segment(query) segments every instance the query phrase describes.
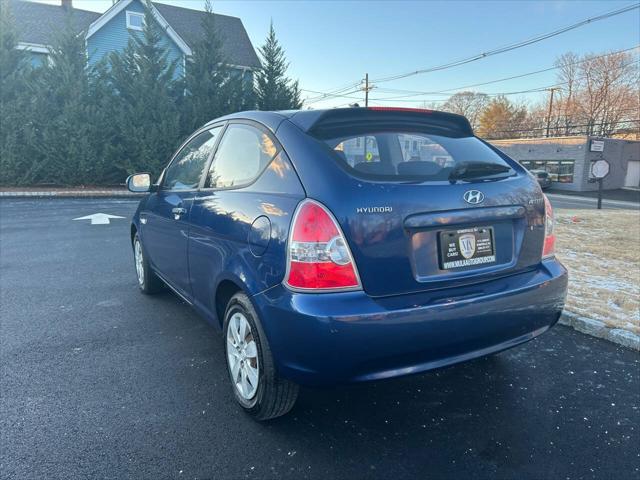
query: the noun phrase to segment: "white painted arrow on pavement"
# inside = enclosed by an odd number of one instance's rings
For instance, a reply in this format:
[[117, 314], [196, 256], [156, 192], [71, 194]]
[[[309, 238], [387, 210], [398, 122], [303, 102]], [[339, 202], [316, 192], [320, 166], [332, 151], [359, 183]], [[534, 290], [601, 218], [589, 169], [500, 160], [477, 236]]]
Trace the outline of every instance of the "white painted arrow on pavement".
[[110, 219], [120, 219], [125, 217], [100, 213], [89, 215], [81, 217], [75, 218], [72, 220], [91, 220], [91, 225], [97, 225], [110, 224]]

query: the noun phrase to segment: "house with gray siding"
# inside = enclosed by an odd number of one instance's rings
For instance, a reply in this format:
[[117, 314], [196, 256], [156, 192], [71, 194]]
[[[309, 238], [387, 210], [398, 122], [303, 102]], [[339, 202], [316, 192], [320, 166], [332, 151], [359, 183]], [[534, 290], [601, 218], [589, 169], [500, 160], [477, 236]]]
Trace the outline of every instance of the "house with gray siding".
[[[19, 41], [18, 48], [28, 51], [33, 65], [37, 66], [46, 61], [51, 46], [58, 31], [66, 27], [69, 21], [74, 30], [85, 37], [89, 65], [95, 64], [111, 52], [123, 50], [127, 45], [131, 35], [139, 35], [142, 30], [144, 19], [144, 5], [142, 0], [118, 0], [103, 14], [74, 8], [71, 0], [61, 0], [61, 5], [52, 5], [23, 0], [8, 0], [9, 7], [14, 18]], [[169, 53], [169, 60], [177, 63], [176, 76], [184, 75], [188, 57], [192, 54], [192, 47], [202, 34], [202, 18], [205, 12], [155, 2], [150, 4], [154, 18], [163, 30], [163, 42]], [[215, 14], [216, 23], [223, 46], [223, 53], [233, 67], [249, 81], [253, 80], [253, 72], [261, 66], [259, 60], [243, 25], [239, 18]]]
[[593, 191], [599, 188], [592, 180], [591, 167], [596, 160], [604, 159], [609, 162], [610, 172], [603, 181], [603, 188], [609, 190], [624, 188], [640, 188], [640, 141], [586, 136], [569, 137], [491, 140], [490, 143], [530, 170], [544, 170], [548, 172], [554, 189], [573, 191]]

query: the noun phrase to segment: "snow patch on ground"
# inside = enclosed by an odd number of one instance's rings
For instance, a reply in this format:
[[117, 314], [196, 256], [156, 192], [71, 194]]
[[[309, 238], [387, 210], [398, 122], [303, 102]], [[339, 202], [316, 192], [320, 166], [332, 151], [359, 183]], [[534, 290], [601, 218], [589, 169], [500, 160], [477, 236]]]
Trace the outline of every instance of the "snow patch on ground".
[[570, 280], [566, 310], [591, 318], [603, 321], [609, 327], [625, 329], [640, 334], [640, 215], [637, 211], [589, 210], [572, 211], [568, 210], [556, 210], [557, 257], [569, 268]]

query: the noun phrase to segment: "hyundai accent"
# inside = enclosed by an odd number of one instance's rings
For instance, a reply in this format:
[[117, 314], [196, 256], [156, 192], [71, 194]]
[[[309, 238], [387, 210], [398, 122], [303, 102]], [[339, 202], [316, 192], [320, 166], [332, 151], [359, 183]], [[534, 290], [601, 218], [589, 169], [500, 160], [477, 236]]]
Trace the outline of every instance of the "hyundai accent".
[[535, 178], [522, 166], [476, 136], [463, 116], [426, 110], [386, 108], [350, 108], [344, 109], [271, 112], [242, 112], [219, 118], [198, 129], [179, 149], [155, 183], [147, 173], [132, 175], [126, 182], [131, 191], [146, 192], [132, 220], [131, 235], [138, 285], [146, 295], [168, 287], [222, 332], [225, 358], [233, 391], [240, 407], [261, 421], [283, 415], [293, 407], [300, 385], [326, 385], [370, 381], [427, 371], [505, 350], [531, 340], [555, 325], [563, 309], [567, 287], [567, 271], [554, 256], [553, 211]]

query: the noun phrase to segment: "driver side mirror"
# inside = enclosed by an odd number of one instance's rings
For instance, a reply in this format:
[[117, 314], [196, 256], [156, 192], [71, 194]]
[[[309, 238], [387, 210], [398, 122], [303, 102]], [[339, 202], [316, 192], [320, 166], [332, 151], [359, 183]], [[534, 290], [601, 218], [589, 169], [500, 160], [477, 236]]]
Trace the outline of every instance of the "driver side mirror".
[[129, 176], [126, 181], [126, 184], [129, 191], [137, 193], [143, 193], [148, 192], [152, 190], [151, 177], [149, 173], [138, 173]]

